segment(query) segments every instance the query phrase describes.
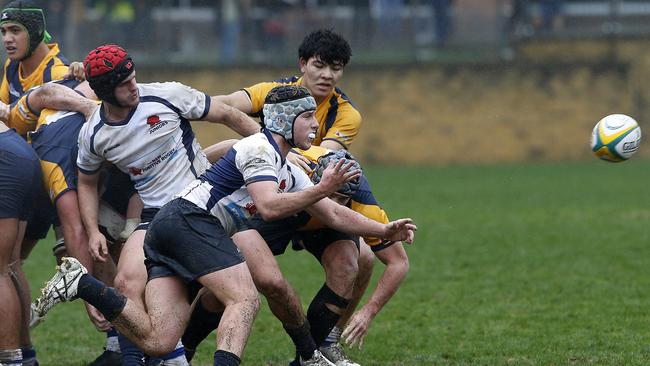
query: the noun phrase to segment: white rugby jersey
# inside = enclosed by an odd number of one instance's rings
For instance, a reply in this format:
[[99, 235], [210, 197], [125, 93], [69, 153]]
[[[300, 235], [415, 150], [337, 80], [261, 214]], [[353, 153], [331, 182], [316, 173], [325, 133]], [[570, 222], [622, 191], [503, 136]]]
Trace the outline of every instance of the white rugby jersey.
[[183, 198], [206, 210], [219, 219], [226, 232], [231, 235], [239, 231], [249, 229], [249, 219], [256, 214], [257, 210], [247, 190], [246, 185], [254, 182], [265, 181], [273, 181], [278, 183], [278, 192], [293, 192], [302, 190], [314, 185], [302, 169], [285, 160], [280, 153], [277, 145], [268, 130], [264, 131], [245, 138], [235, 144], [218, 162], [213, 165], [198, 179], [185, 188], [178, 196]]
[[77, 162], [80, 171], [89, 174], [98, 172], [104, 160], [111, 162], [122, 171], [129, 175], [141, 197], [146, 208], [157, 208], [161, 207], [193, 180], [200, 176], [210, 165], [200, 146], [196, 140], [189, 121], [204, 118], [207, 114], [210, 107], [210, 96], [182, 84], [174, 82], [161, 83], [138, 84], [140, 103], [123, 122], [109, 123], [104, 114], [103, 106], [97, 109], [90, 119], [82, 128], [79, 135], [79, 150]]

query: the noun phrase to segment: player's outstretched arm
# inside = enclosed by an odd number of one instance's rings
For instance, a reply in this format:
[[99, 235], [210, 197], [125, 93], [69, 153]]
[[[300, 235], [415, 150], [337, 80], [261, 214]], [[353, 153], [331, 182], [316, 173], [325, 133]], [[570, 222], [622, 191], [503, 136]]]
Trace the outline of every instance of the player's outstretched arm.
[[73, 90], [65, 86], [55, 83], [46, 83], [30, 92], [27, 101], [32, 111], [38, 114], [44, 109], [50, 109], [68, 111], [74, 111], [82, 113], [88, 119], [99, 105], [97, 103], [83, 97]]
[[240, 110], [221, 101], [216, 97], [211, 97], [210, 108], [207, 115], [204, 119], [207, 121], [215, 123], [221, 123], [227, 126], [236, 132], [243, 136], [248, 136], [256, 133], [260, 131], [260, 125], [249, 116]]
[[414, 238], [414, 233], [417, 229], [410, 218], [396, 220], [385, 224], [369, 219], [362, 215], [344, 206], [338, 204], [327, 197], [317, 202], [309, 208], [307, 210], [310, 214], [331, 228], [354, 235], [383, 238], [393, 241], [405, 241], [411, 244]]
[[343, 332], [342, 337], [349, 346], [353, 346], [357, 345], [361, 348], [372, 321], [378, 313], [392, 297], [395, 293], [409, 270], [409, 262], [408, 257], [401, 243], [398, 242], [374, 253], [385, 264], [385, 268], [372, 294], [366, 304], [352, 315]]

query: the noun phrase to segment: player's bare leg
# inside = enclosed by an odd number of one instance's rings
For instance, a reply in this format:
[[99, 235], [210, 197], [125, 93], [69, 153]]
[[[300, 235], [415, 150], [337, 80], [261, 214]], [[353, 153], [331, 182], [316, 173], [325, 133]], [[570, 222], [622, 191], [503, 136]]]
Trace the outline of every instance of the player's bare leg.
[[8, 350], [20, 348], [22, 342], [21, 337], [21, 330], [23, 327], [23, 302], [19, 294], [18, 286], [20, 284], [15, 280], [11, 265], [17, 258], [14, 258], [15, 249], [18, 245], [19, 221], [17, 218], [0, 219], [0, 293], [3, 300], [3, 305], [0, 309], [0, 321], [3, 325], [0, 329], [0, 350]]
[[326, 357], [338, 365], [357, 365], [351, 362], [340, 344], [340, 338], [345, 325], [354, 312], [367, 288], [371, 279], [373, 270], [375, 257], [370, 247], [364, 243], [362, 238], [360, 238], [360, 250], [358, 262], [358, 273], [352, 293], [352, 297], [348, 306], [342, 314], [339, 320], [329, 333], [324, 341], [319, 348]]
[[246, 230], [233, 235], [233, 240], [236, 244], [245, 258], [256, 287], [266, 298], [272, 312], [281, 322], [294, 343], [298, 353], [303, 360], [313, 360], [317, 362], [322, 356], [317, 350], [316, 344], [310, 334], [310, 328], [298, 296], [293, 288], [284, 277], [275, 258], [264, 240], [256, 230]]

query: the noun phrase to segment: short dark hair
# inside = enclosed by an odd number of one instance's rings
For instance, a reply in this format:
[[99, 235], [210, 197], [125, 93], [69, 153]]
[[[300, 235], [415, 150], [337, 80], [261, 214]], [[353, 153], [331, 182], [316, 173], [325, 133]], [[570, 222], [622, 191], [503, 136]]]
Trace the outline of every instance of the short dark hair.
[[277, 104], [289, 101], [300, 99], [311, 96], [309, 90], [304, 87], [296, 85], [280, 85], [270, 90], [265, 99], [264, 104]]
[[319, 29], [308, 34], [303, 40], [298, 51], [299, 57], [306, 61], [313, 56], [318, 56], [320, 60], [328, 64], [334, 64], [338, 63], [344, 66], [349, 62], [351, 55], [351, 49], [349, 43], [340, 35], [334, 32], [330, 29]]

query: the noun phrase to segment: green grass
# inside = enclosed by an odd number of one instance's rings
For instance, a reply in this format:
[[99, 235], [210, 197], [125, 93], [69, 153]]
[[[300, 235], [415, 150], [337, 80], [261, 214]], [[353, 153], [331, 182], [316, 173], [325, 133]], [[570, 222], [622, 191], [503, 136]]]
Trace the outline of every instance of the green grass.
[[[349, 353], [363, 365], [645, 365], [650, 363], [650, 196], [650, 161], [633, 160], [622, 164], [609, 164], [600, 161], [468, 167], [370, 167], [366, 170], [378, 199], [393, 218], [409, 216], [415, 219], [419, 227], [415, 244], [407, 248], [411, 261], [411, 270], [399, 292], [374, 321], [363, 351], [353, 350]], [[86, 319], [81, 303], [59, 305], [32, 334], [42, 365], [83, 365], [100, 353], [103, 340]], [[243, 361], [244, 365], [285, 365], [293, 353], [289, 339], [264, 304], [256, 322]], [[293, 252], [279, 258], [283, 269], [306, 303], [322, 284], [323, 273], [309, 255]], [[48, 242], [40, 245], [25, 266], [35, 292], [39, 284], [51, 275], [53, 268]], [[214, 337], [201, 346], [195, 365], [211, 365]], [[379, 263], [376, 267], [374, 281], [383, 267]]]

